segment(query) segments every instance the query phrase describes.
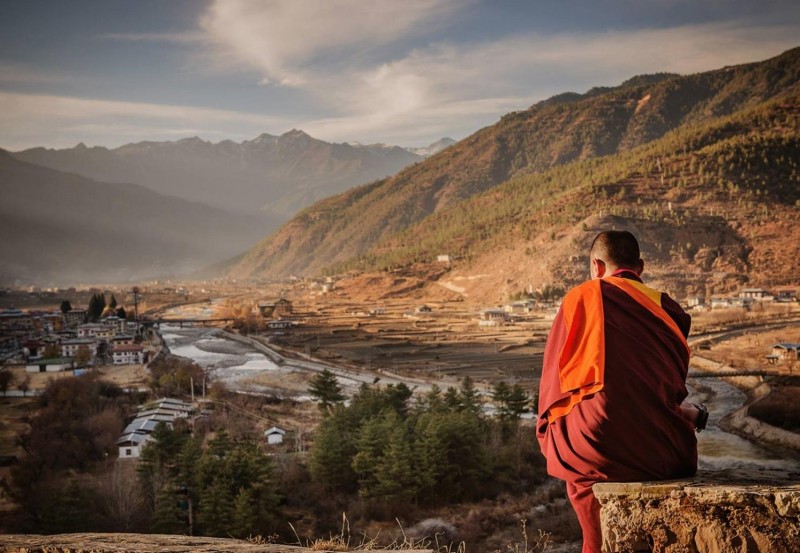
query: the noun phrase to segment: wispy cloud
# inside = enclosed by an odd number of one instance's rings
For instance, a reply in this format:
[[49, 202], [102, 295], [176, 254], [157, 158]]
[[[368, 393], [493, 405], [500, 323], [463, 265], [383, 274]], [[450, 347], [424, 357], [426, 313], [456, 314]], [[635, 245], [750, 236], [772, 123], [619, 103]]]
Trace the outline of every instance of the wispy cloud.
[[269, 2], [252, 2], [248, 0], [214, 0], [199, 23], [225, 64], [235, 63], [259, 70], [263, 76], [262, 82], [298, 86], [308, 82], [307, 73], [318, 63], [342, 65], [363, 58], [370, 58], [370, 50], [433, 26], [466, 2], [457, 0], [373, 0], [367, 3], [360, 0], [327, 0], [323, 2], [312, 2], [301, 0], [276, 0]]
[[453, 42], [421, 42], [422, 46], [409, 47], [409, 37], [429, 39], [425, 32], [445, 24], [465, 5], [452, 0], [377, 1], [364, 4], [359, 0], [330, 0], [324, 3], [291, 0], [257, 3], [241, 0], [214, 0], [199, 23], [217, 59], [225, 59], [225, 65], [260, 71], [266, 83], [299, 87], [332, 115], [297, 124], [327, 140], [397, 141], [417, 136], [416, 142], [436, 137], [421, 131], [465, 134], [495, 120], [506, 111], [524, 108], [538, 100], [566, 90], [582, 91], [592, 86], [616, 84], [636, 74], [664, 71], [690, 73], [742, 62], [764, 59], [796, 44], [800, 25], [754, 26], [744, 21], [663, 28], [599, 32], [523, 33], [481, 43]]

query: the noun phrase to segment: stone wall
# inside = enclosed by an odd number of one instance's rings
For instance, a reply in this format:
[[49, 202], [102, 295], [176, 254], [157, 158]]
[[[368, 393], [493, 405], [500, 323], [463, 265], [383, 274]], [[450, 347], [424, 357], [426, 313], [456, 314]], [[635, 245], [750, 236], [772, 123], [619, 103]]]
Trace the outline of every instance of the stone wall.
[[703, 553], [796, 553], [800, 551], [800, 485], [797, 474], [766, 470], [755, 472], [727, 471], [698, 474], [694, 479], [664, 482], [616, 483], [595, 484], [594, 491], [601, 505], [601, 518], [604, 552]]

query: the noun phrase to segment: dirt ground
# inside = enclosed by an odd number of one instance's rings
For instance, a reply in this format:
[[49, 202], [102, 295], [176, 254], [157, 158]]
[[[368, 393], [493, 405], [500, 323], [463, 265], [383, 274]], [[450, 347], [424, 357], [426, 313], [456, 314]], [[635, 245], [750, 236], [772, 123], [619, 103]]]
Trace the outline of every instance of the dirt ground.
[[288, 331], [266, 333], [274, 344], [327, 361], [357, 368], [378, 369], [404, 375], [441, 380], [445, 386], [469, 376], [479, 383], [490, 384], [502, 379], [519, 383], [532, 392], [538, 379], [545, 340], [552, 321], [552, 313], [514, 315], [512, 321], [493, 327], [478, 326], [479, 308], [459, 302], [425, 303], [432, 311], [419, 313], [415, 310], [423, 304], [389, 298], [379, 304], [365, 305], [342, 294], [319, 301], [296, 303], [294, 318], [299, 325]]
[[712, 346], [709, 350], [702, 351], [703, 356], [737, 369], [752, 369], [767, 370], [776, 374], [795, 374], [800, 375], [800, 363], [781, 360], [771, 364], [766, 356], [772, 353], [772, 346], [777, 343], [788, 342], [800, 343], [800, 326], [794, 325], [774, 330], [748, 332], [740, 336], [728, 339]]

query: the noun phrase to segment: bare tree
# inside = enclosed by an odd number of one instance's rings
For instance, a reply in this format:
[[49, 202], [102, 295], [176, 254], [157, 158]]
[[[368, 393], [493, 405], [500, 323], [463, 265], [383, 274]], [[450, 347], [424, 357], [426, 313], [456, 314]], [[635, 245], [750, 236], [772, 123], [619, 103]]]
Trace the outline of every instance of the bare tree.
[[23, 393], [23, 396], [26, 396], [29, 389], [30, 389], [31, 379], [30, 375], [26, 374], [25, 377], [20, 380], [17, 384], [17, 389]]
[[127, 532], [140, 529], [146, 519], [146, 501], [136, 474], [136, 463], [126, 460], [115, 462], [113, 468], [98, 482], [98, 490], [103, 498], [103, 504], [104, 510], [113, 528], [118, 530]]
[[6, 369], [0, 369], [0, 391], [2, 391], [4, 397], [9, 388], [10, 388], [14, 381], [14, 374], [10, 370]]

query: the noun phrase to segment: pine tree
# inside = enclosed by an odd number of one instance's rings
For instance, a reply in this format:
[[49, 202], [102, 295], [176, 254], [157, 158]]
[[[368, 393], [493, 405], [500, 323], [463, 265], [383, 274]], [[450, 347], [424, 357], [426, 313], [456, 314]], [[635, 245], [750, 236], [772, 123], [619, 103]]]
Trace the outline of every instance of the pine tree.
[[346, 398], [342, 393], [342, 389], [337, 380], [336, 376], [326, 368], [320, 373], [314, 376], [311, 381], [309, 388], [309, 392], [315, 401], [319, 401], [319, 407], [323, 412], [328, 413], [334, 405], [343, 402]]
[[389, 411], [383, 417], [375, 418], [366, 421], [361, 428], [356, 443], [356, 452], [352, 462], [352, 467], [358, 476], [359, 494], [365, 497], [375, 497], [378, 493], [377, 486], [378, 482], [376, 474], [379, 463], [383, 457], [392, 430], [399, 422], [396, 413]]
[[314, 482], [328, 492], [350, 492], [356, 489], [357, 478], [352, 468], [352, 459], [355, 454], [355, 447], [351, 433], [350, 421], [347, 420], [347, 414], [342, 406], [333, 410], [330, 416], [323, 420], [317, 431], [312, 451], [309, 469]]
[[101, 316], [106, 306], [104, 294], [100, 293], [92, 294], [88, 307], [88, 317], [91, 322], [97, 322]]
[[405, 504], [411, 502], [416, 496], [418, 489], [418, 482], [415, 474], [411, 443], [405, 423], [396, 426], [389, 438], [385, 453], [378, 463], [375, 473], [377, 481], [376, 491], [384, 501]]
[[481, 398], [474, 385], [474, 381], [467, 375], [462, 381], [459, 390], [459, 411], [468, 413], [476, 416], [480, 416], [483, 410]]

